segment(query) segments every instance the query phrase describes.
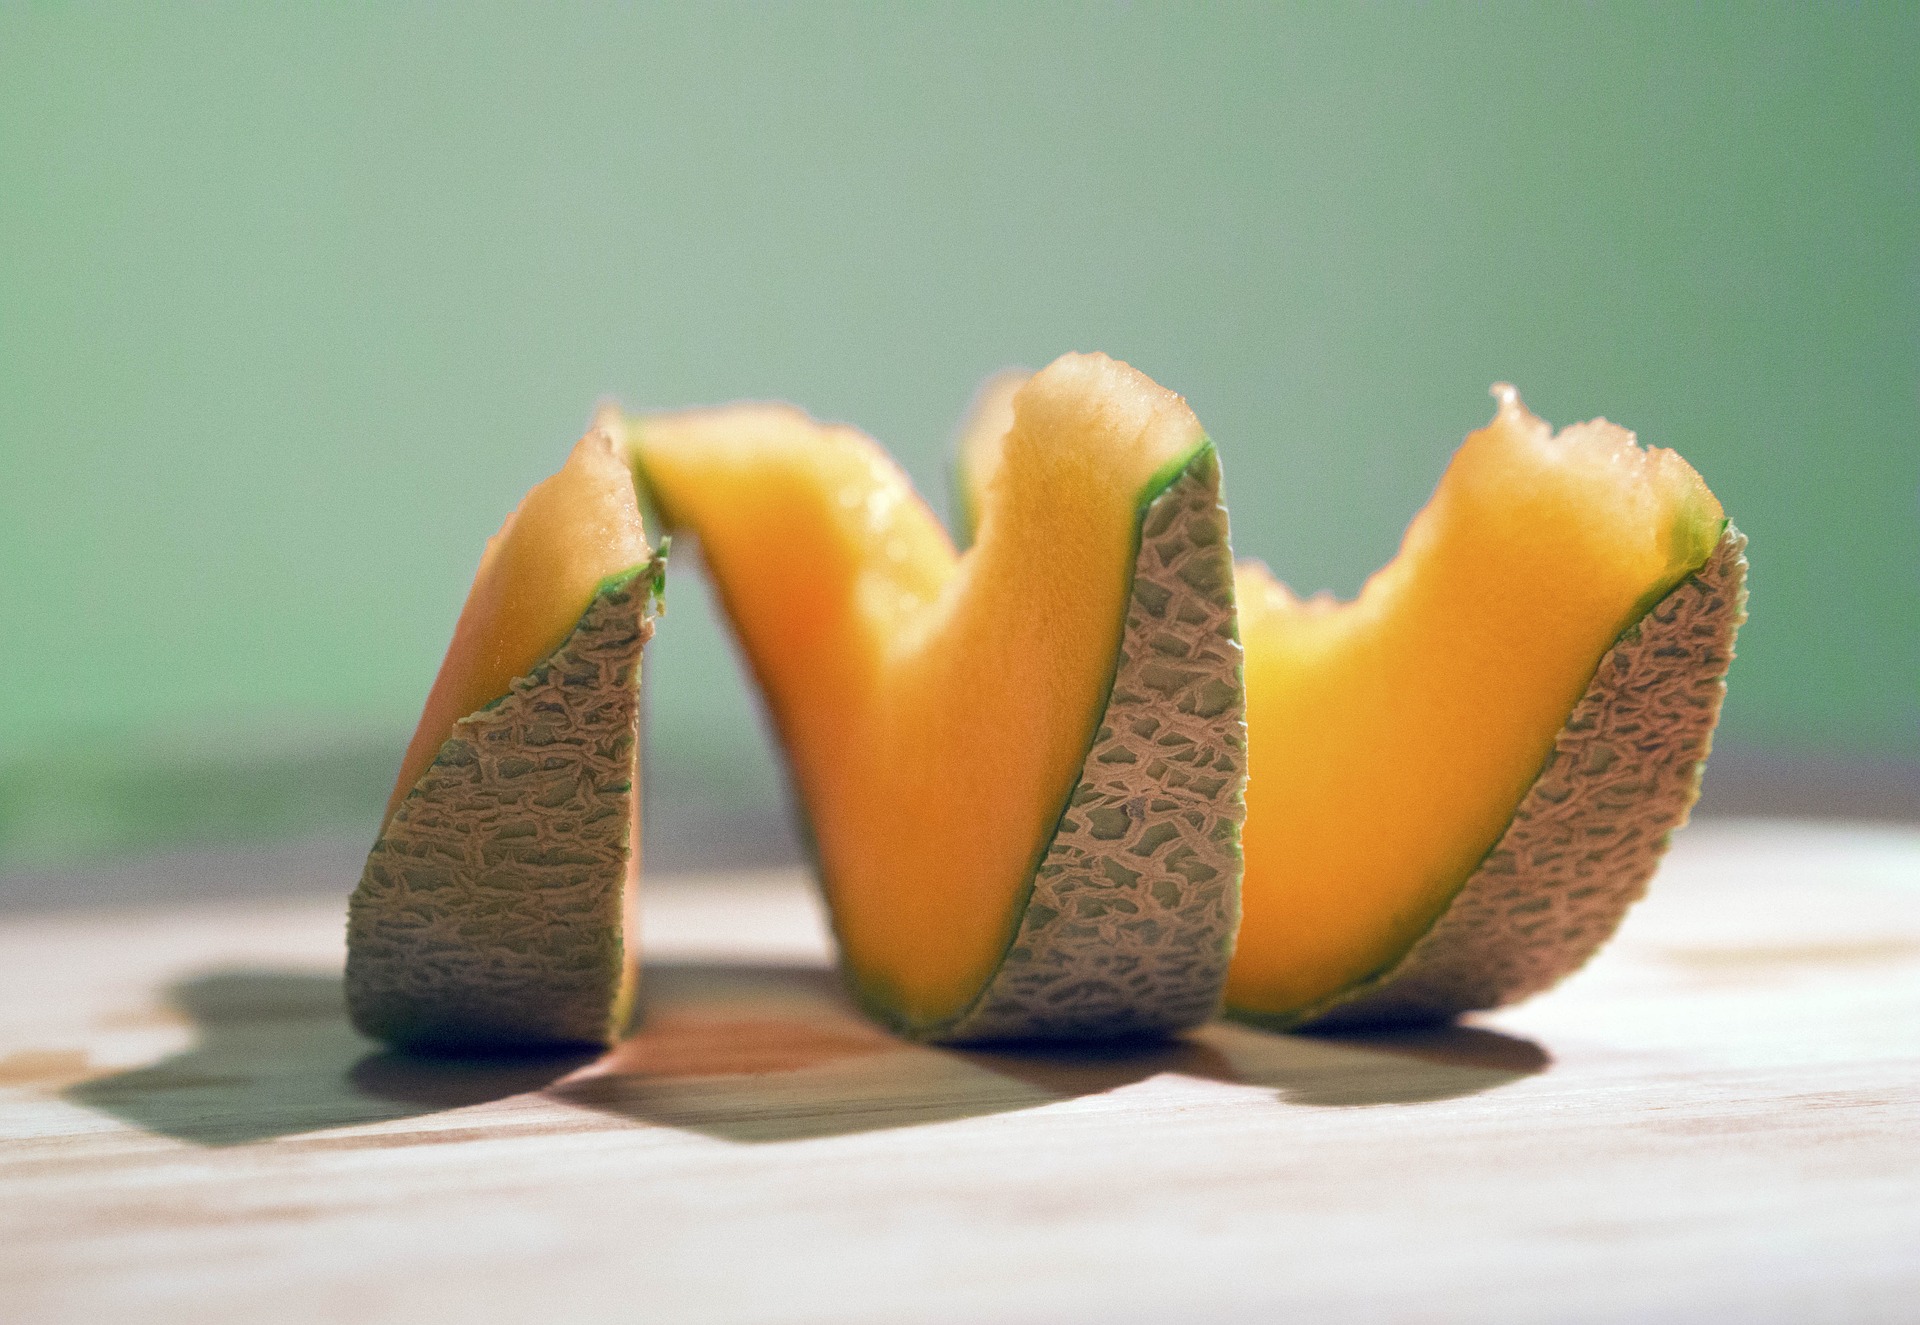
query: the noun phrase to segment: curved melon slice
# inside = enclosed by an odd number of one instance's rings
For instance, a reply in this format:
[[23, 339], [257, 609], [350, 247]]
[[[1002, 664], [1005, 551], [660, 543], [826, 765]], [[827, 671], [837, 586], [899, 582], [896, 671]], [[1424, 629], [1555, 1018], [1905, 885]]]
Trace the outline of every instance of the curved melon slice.
[[784, 745], [852, 985], [873, 1014], [910, 1035], [950, 1041], [1164, 1032], [1201, 1022], [1216, 1008], [1236, 918], [1245, 733], [1230, 561], [1215, 452], [1182, 400], [1105, 356], [1065, 356], [1018, 391], [999, 462], [982, 498], [977, 542], [962, 556], [899, 470], [869, 438], [777, 406], [745, 406], [636, 420], [630, 424], [645, 482], [669, 527], [694, 532]]
[[1672, 830], [1686, 821], [1718, 714], [1736, 627], [1744, 617], [1744, 543], [1698, 475], [1672, 451], [1640, 449], [1628, 432], [1599, 419], [1555, 434], [1502, 385], [1495, 420], [1466, 440], [1395, 557], [1351, 603], [1296, 598], [1259, 564], [1243, 564], [1237, 576], [1249, 695], [1250, 756], [1244, 918], [1227, 994], [1229, 1011], [1278, 1028], [1432, 1020], [1512, 1001], [1548, 987], [1586, 961], [1643, 891]]
[[649, 549], [618, 426], [598, 425], [577, 444], [561, 472], [535, 486], [490, 540], [403, 764], [379, 835], [350, 904], [347, 997], [355, 1025], [366, 1034], [405, 1047], [452, 1049], [607, 1043], [627, 1022], [637, 979], [627, 943], [639, 867], [638, 667], [655, 611], [665, 561]]

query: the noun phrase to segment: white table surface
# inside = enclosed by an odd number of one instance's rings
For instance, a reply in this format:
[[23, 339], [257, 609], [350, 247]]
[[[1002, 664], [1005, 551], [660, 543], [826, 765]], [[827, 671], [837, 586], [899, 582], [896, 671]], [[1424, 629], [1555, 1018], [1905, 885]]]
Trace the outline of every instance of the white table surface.
[[231, 901], [0, 916], [0, 1321], [786, 1321], [1920, 1320], [1920, 829], [1730, 821], [1691, 827], [1617, 941], [1588, 969], [1553, 994], [1462, 1028], [1370, 1038], [1288, 1038], [1220, 1024], [1173, 1045], [1105, 1058], [963, 1053], [906, 1045], [865, 1024], [839, 995], [817, 906], [797, 873], [660, 879], [648, 887], [649, 1017], [603, 1062], [429, 1064], [382, 1053], [349, 1030], [340, 1011], [343, 900]]

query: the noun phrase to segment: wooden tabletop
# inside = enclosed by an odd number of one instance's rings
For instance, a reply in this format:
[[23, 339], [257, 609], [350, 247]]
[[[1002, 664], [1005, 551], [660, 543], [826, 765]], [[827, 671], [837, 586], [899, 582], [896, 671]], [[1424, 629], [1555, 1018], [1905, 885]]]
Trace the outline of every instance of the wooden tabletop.
[[1920, 1319], [1920, 830], [1730, 822], [1688, 829], [1643, 907], [1598, 962], [1555, 993], [1466, 1027], [1374, 1037], [1307, 1038], [1213, 1025], [1175, 1044], [1101, 1056], [957, 1052], [905, 1045], [863, 1022], [837, 991], [821, 920], [804, 880], [791, 872], [661, 879], [648, 889], [648, 1015], [643, 1029], [602, 1061], [421, 1062], [377, 1051], [341, 1015], [342, 899], [213, 902], [0, 918], [0, 1320], [41, 1321], [654, 1321], [1883, 1320]]

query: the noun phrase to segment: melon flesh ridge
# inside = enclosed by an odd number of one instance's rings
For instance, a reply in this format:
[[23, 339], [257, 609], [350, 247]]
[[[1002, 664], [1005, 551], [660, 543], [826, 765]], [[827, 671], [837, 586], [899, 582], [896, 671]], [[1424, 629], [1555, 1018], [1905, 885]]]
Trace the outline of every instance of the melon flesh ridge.
[[977, 390], [954, 440], [954, 470], [957, 540], [962, 546], [971, 544], [975, 536], [988, 480], [1000, 462], [1000, 448], [1014, 421], [1014, 396], [1032, 375], [1028, 370], [1009, 368], [987, 378]]

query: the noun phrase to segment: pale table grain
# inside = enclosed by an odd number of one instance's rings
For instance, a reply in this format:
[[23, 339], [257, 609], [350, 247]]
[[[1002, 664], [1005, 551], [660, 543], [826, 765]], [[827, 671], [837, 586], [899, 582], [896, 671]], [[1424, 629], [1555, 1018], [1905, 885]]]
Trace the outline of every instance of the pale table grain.
[[1690, 829], [1623, 935], [1593, 967], [1553, 994], [1465, 1029], [1367, 1039], [1282, 1037], [1215, 1025], [1176, 1045], [1101, 1058], [950, 1052], [901, 1044], [861, 1022], [836, 992], [818, 911], [797, 875], [661, 881], [649, 899], [650, 1013], [645, 1028], [602, 1063], [428, 1064], [377, 1053], [339, 1013], [340, 902], [230, 902], [115, 912], [22, 914], [0, 920], [0, 1320], [51, 1321], [752, 1321], [1920, 1320], [1920, 831], [1724, 822]]

